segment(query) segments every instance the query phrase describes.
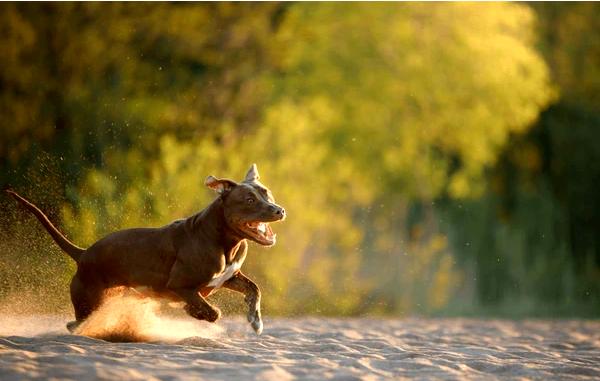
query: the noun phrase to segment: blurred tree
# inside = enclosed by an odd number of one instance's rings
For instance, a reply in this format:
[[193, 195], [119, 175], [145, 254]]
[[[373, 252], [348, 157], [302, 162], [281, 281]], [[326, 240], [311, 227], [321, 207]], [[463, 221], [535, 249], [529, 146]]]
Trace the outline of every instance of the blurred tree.
[[[489, 307], [510, 306], [509, 313], [520, 307], [519, 313], [547, 314], [552, 313], [597, 315], [600, 311], [600, 206], [597, 192], [600, 175], [600, 151], [596, 142], [600, 139], [600, 110], [598, 101], [600, 92], [600, 44], [599, 5], [592, 3], [537, 3], [532, 5], [539, 18], [539, 46], [551, 69], [551, 75], [560, 95], [541, 115], [539, 120], [529, 132], [512, 136], [498, 163], [489, 174], [490, 183], [487, 196], [470, 203], [460, 211], [455, 204], [450, 206], [448, 228], [462, 265], [473, 264], [471, 275], [473, 282], [466, 282], [465, 289], [476, 289], [476, 301]], [[476, 241], [470, 250], [463, 249], [466, 241]]]
[[289, 47], [286, 63], [289, 74], [281, 92], [302, 97], [320, 96], [329, 98], [337, 112], [343, 115], [337, 127], [329, 132], [332, 141], [342, 154], [351, 156], [364, 172], [373, 172], [382, 189], [396, 188], [405, 196], [430, 199], [445, 190], [454, 198], [477, 194], [484, 169], [495, 162], [495, 158], [511, 132], [524, 131], [536, 118], [541, 107], [547, 104], [551, 96], [547, 67], [534, 48], [533, 15], [527, 7], [508, 4], [358, 4], [351, 6], [343, 4], [328, 4], [317, 7], [306, 4], [292, 9], [284, 24], [287, 28], [281, 34]]
[[[561, 97], [557, 103], [545, 111], [539, 124], [532, 134], [532, 139], [539, 148], [544, 164], [537, 172], [530, 171], [531, 175], [538, 176], [538, 180], [550, 183], [554, 195], [565, 209], [569, 227], [569, 242], [578, 267], [589, 265], [596, 267], [596, 271], [600, 272], [600, 237], [597, 233], [600, 229], [600, 200], [596, 191], [600, 177], [600, 151], [596, 143], [600, 137], [600, 47], [600, 36], [600, 5], [593, 3], [578, 3], [571, 6], [564, 4], [546, 4], [535, 7], [543, 20], [542, 50], [553, 70], [553, 77], [560, 87]], [[595, 286], [600, 294], [600, 276]]]
[[[445, 306], [459, 275], [440, 230], [432, 202], [446, 194], [451, 200], [479, 196], [484, 189], [486, 168], [491, 167], [511, 134], [524, 132], [536, 119], [541, 108], [547, 105], [553, 95], [546, 65], [535, 49], [534, 15], [528, 7], [514, 4], [331, 4], [298, 4], [290, 9], [279, 35], [289, 49], [284, 61], [284, 75], [278, 89], [282, 97], [325, 99], [336, 116], [334, 124], [323, 133], [335, 154], [331, 159], [350, 163], [355, 178], [348, 187], [335, 190], [339, 194], [365, 194], [354, 206], [354, 221], [363, 231], [363, 276], [372, 282], [372, 291], [360, 309], [372, 308], [398, 312], [419, 311], [426, 312]], [[384, 307], [372, 307], [379, 301], [384, 301]]]
[[252, 6], [247, 4], [173, 5], [113, 4], [8, 4], [2, 15], [2, 34], [0, 49], [5, 60], [0, 78], [2, 89], [2, 138], [15, 144], [3, 145], [1, 151], [3, 183], [7, 181], [7, 168], [17, 167], [21, 161], [25, 164], [36, 154], [29, 149], [43, 149], [65, 159], [64, 168], [72, 179], [78, 180], [82, 167], [105, 166], [117, 150], [137, 150], [152, 157], [158, 146], [158, 136], [171, 131], [183, 139], [195, 136], [224, 139], [233, 124], [242, 132], [254, 123], [270, 89], [262, 75], [275, 66], [269, 37], [277, 23], [279, 6], [275, 4]]

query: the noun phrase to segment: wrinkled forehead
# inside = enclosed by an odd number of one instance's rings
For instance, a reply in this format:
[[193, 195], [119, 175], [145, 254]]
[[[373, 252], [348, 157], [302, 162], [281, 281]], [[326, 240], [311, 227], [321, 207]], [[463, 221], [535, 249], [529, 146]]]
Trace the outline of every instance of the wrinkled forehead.
[[274, 203], [274, 198], [270, 190], [265, 186], [257, 180], [251, 182], [242, 182], [239, 186], [244, 188], [247, 192], [251, 192], [264, 200], [269, 202]]

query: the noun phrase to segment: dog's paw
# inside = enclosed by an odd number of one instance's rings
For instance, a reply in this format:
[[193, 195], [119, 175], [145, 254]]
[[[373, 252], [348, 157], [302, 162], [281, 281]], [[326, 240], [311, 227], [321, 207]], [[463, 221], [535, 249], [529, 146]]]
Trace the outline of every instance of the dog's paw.
[[259, 335], [262, 333], [263, 329], [263, 323], [261, 318], [260, 313], [257, 309], [256, 311], [252, 311], [248, 313], [247, 317], [248, 321], [251, 325], [256, 334]]
[[213, 307], [209, 308], [198, 308], [188, 304], [183, 308], [189, 315], [199, 320], [205, 320], [210, 322], [214, 322], [221, 317], [221, 311], [217, 308]]
[[79, 321], [75, 320], [76, 321], [71, 321], [66, 324], [66, 328], [72, 333], [77, 329], [82, 322], [83, 321]]
[[221, 311], [217, 308], [213, 307], [213, 309], [206, 312], [205, 317], [206, 320], [210, 322], [214, 322], [220, 319], [221, 315], [222, 315]]
[[261, 335], [261, 334], [263, 330], [263, 323], [261, 319], [259, 318], [251, 321], [250, 323], [253, 329], [256, 333], [257, 335]]

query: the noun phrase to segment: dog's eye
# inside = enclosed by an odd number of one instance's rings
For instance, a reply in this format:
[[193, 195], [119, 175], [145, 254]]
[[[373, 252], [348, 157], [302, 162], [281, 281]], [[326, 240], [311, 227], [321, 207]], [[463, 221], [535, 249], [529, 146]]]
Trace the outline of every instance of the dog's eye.
[[255, 200], [252, 198], [250, 197], [246, 199], [247, 203], [249, 204], [253, 204]]

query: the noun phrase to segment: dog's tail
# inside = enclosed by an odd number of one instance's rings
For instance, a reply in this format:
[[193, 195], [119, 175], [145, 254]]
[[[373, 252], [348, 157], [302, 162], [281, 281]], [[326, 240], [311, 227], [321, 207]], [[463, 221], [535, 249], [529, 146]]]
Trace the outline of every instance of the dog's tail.
[[63, 235], [57, 229], [49, 220], [43, 212], [33, 204], [15, 192], [9, 189], [4, 190], [8, 193], [31, 212], [34, 214], [51, 236], [61, 249], [67, 253], [72, 258], [76, 261], [78, 261], [81, 255], [85, 250], [73, 244]]

